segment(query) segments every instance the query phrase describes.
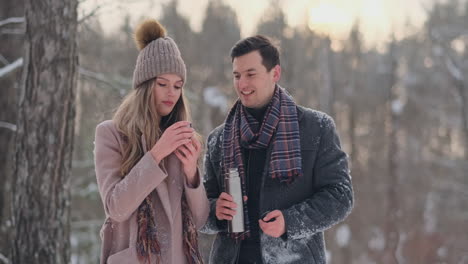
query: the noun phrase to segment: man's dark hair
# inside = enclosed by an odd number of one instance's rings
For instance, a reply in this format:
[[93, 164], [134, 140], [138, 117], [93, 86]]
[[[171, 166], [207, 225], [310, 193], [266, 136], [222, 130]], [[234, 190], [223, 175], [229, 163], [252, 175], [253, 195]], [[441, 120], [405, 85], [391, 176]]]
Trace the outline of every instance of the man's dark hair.
[[271, 40], [267, 37], [262, 35], [258, 35], [246, 38], [241, 40], [237, 42], [231, 50], [230, 56], [232, 61], [237, 57], [239, 57], [251, 52], [258, 50], [262, 58], [262, 64], [264, 65], [268, 72], [275, 66], [280, 64], [279, 51], [279, 47]]

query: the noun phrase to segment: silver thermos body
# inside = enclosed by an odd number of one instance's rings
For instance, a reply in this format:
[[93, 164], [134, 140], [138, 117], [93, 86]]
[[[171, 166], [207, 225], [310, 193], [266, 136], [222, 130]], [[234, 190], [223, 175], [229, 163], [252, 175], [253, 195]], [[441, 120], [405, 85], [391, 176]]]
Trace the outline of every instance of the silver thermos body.
[[233, 201], [237, 204], [236, 212], [232, 220], [228, 220], [228, 232], [235, 233], [244, 232], [244, 225], [243, 202], [243, 198], [241, 186], [241, 180], [237, 168], [230, 168], [228, 174], [225, 179], [226, 192], [233, 197]]

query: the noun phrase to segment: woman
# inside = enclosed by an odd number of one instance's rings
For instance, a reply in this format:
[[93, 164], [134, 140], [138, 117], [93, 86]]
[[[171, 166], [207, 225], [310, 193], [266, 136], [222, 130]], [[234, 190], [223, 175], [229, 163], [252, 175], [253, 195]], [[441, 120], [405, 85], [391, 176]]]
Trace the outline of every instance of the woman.
[[202, 263], [202, 258], [198, 250], [197, 231], [206, 221], [208, 214], [208, 202], [197, 165], [201, 150], [201, 145], [189, 120], [188, 108], [182, 92], [186, 76], [186, 68], [176, 44], [171, 38], [165, 36], [165, 30], [156, 20], [147, 20], [136, 29], [135, 37], [139, 52], [133, 78], [133, 89], [122, 102], [112, 120], [102, 122], [96, 127], [95, 148], [95, 163], [97, 180], [107, 219], [101, 230], [102, 246], [101, 263]]

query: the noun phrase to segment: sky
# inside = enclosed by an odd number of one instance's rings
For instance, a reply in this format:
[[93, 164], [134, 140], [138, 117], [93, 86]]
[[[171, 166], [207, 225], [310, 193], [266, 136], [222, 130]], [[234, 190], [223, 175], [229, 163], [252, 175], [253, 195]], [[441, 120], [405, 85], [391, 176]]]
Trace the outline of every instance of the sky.
[[[332, 39], [345, 39], [350, 30], [358, 19], [360, 23], [364, 39], [367, 43], [376, 43], [388, 40], [390, 32], [394, 32], [398, 39], [413, 29], [420, 27], [426, 17], [425, 10], [431, 7], [433, 2], [438, 0], [288, 0], [220, 0], [232, 7], [236, 11], [241, 29], [241, 36], [245, 37], [254, 33], [254, 29], [268, 7], [277, 2], [286, 13], [287, 23], [291, 26], [306, 25], [311, 29], [322, 34], [330, 35]], [[132, 22], [136, 25], [142, 16], [146, 17], [159, 18], [161, 14], [162, 4], [170, 2], [170, 0], [155, 1], [147, 0], [122, 0], [118, 1], [104, 0], [83, 0], [80, 6], [80, 15], [82, 16], [88, 13], [100, 4], [101, 6], [97, 13], [105, 31], [109, 33], [118, 29], [121, 24], [126, 13], [130, 10]], [[193, 29], [199, 32], [204, 16], [204, 12], [209, 0], [178, 0], [178, 8], [180, 13], [188, 18]]]

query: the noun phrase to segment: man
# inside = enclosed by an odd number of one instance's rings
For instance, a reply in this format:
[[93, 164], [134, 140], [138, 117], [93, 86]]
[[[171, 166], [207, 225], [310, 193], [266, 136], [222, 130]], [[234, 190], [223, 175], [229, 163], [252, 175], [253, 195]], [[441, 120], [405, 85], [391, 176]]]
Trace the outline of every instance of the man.
[[[290, 95], [277, 84], [281, 75], [281, 71], [278, 48], [266, 37], [258, 35], [239, 41], [231, 51], [235, 89], [239, 98], [231, 110], [224, 124], [212, 131], [208, 138], [208, 148], [205, 164], [205, 186], [210, 203], [210, 216], [202, 231], [209, 233], [218, 233], [211, 250], [210, 263], [302, 263], [326, 263], [323, 231], [343, 220], [351, 211], [353, 204], [353, 192], [347, 164], [346, 154], [342, 151], [333, 120], [326, 114], [296, 105]], [[230, 168], [237, 168], [241, 177], [244, 205], [237, 205], [225, 190], [224, 179]], [[244, 211], [244, 233], [227, 233], [227, 222], [240, 210]]]

